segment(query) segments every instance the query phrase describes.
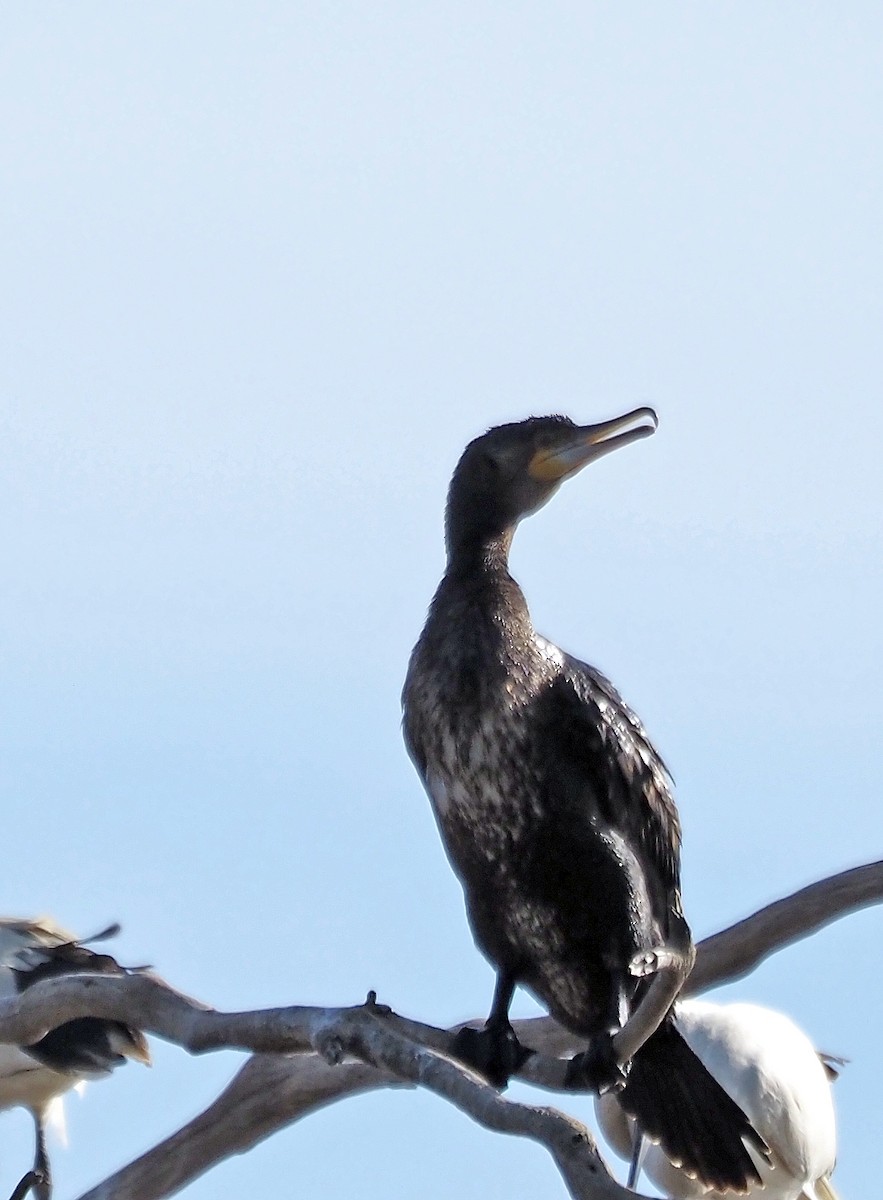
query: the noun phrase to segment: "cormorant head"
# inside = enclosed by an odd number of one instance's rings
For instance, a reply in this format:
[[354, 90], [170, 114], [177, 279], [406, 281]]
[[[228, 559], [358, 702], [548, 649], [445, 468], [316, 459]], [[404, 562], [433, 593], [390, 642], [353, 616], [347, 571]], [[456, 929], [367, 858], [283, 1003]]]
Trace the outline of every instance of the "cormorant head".
[[594, 460], [619, 447], [654, 433], [658, 423], [654, 409], [643, 407], [606, 422], [580, 427], [564, 416], [534, 417], [518, 422], [498, 426], [472, 441], [466, 448], [454, 472], [448, 496], [446, 516], [446, 534], [449, 556], [481, 549], [502, 538], [505, 550], [518, 521], [538, 509], [551, 497], [563, 481]]

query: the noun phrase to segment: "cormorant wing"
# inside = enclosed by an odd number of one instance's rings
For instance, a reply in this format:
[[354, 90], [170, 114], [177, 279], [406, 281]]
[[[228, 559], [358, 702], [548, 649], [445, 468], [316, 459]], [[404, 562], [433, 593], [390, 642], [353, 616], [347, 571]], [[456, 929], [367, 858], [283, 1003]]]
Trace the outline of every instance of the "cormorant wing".
[[659, 885], [669, 901], [678, 894], [681, 833], [669, 772], [638, 717], [626, 704], [614, 686], [601, 672], [565, 653], [560, 670], [544, 698], [548, 752], [562, 757], [586, 779], [585, 802], [599, 807], [599, 817], [621, 836], [646, 868], [651, 894]]

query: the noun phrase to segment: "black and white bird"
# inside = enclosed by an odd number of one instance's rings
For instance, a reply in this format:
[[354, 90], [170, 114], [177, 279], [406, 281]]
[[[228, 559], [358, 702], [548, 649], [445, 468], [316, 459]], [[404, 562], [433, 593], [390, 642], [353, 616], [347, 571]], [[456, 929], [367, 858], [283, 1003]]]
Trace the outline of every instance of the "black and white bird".
[[[150, 1065], [150, 1052], [142, 1032], [118, 1021], [86, 1017], [70, 1021], [54, 1029], [33, 1045], [21, 1046], [0, 1043], [0, 1110], [20, 1106], [30, 1110], [36, 1126], [36, 1149], [32, 1176], [28, 1183], [42, 1200], [51, 1195], [51, 1174], [46, 1142], [47, 1121], [58, 1114], [61, 1095], [84, 1081], [101, 1078], [129, 1059]], [[113, 974], [129, 973], [112, 956], [97, 952], [47, 919], [32, 920], [0, 918], [0, 998], [10, 997], [49, 977], [84, 973]], [[93, 942], [118, 932], [117, 925], [88, 940]], [[26, 1176], [16, 1194], [23, 1195], [28, 1189]]]
[[[836, 1161], [836, 1126], [830, 1079], [837, 1076], [830, 1059], [818, 1054], [807, 1036], [787, 1015], [750, 1003], [721, 1004], [691, 999], [677, 1002], [675, 1022], [679, 1032], [716, 1079], [740, 1106], [769, 1146], [771, 1159], [755, 1158], [760, 1180], [748, 1194], [758, 1200], [838, 1200], [830, 1180]], [[634, 1120], [625, 1113], [617, 1098], [609, 1093], [597, 1098], [595, 1104], [602, 1133], [617, 1153], [640, 1167], [671, 1200], [721, 1200], [722, 1192], [708, 1190], [669, 1160], [661, 1147], [644, 1142]]]
[[467, 445], [452, 478], [446, 512], [447, 566], [409, 665], [403, 696], [405, 743], [431, 799], [446, 851], [463, 887], [475, 941], [498, 970], [492, 1011], [483, 1031], [463, 1030], [455, 1047], [460, 1056], [500, 1087], [530, 1053], [518, 1043], [507, 1014], [516, 985], [526, 985], [564, 1026], [587, 1040], [588, 1050], [571, 1061], [570, 1082], [576, 1087], [620, 1089], [621, 1102], [646, 1131], [709, 1186], [743, 1192], [759, 1178], [745, 1141], [766, 1149], [741, 1110], [704, 1068], [673, 1025], [669, 1010], [693, 962], [694, 950], [680, 897], [680, 826], [667, 770], [640, 721], [601, 672], [562, 651], [534, 630], [524, 595], [508, 571], [509, 552], [517, 523], [545, 503], [564, 480], [608, 452], [655, 432], [657, 415], [646, 407], [601, 424], [578, 426], [563, 416], [533, 418], [495, 428]]

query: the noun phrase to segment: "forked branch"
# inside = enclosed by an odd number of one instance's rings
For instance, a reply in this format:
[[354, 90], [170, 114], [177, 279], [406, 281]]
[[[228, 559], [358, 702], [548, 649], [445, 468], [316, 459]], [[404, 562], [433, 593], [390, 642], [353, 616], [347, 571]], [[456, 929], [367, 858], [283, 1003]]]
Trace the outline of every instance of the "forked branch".
[[[171, 1137], [84, 1195], [80, 1200], [154, 1200], [171, 1195], [224, 1158], [245, 1151], [280, 1128], [336, 1100], [365, 1090], [411, 1084], [428, 1088], [463, 1110], [487, 1128], [531, 1138], [547, 1148], [574, 1200], [636, 1200], [611, 1178], [586, 1127], [553, 1108], [519, 1104], [503, 1097], [447, 1055], [454, 1032], [400, 1018], [370, 1001], [354, 1008], [293, 1007], [222, 1014], [178, 992], [151, 974], [49, 978], [0, 1003], [0, 1041], [29, 1045], [62, 1022], [88, 1014], [123, 1021], [197, 1053], [223, 1047], [251, 1051], [254, 1055], [212, 1105]], [[745, 975], [776, 950], [810, 934], [836, 918], [883, 900], [883, 862], [874, 862], [823, 880], [767, 907], [699, 944], [696, 965], [683, 991], [694, 993]], [[564, 1057], [580, 1046], [578, 1040], [547, 1017], [516, 1023], [521, 1039], [539, 1052], [525, 1063], [522, 1078], [555, 1090], [563, 1086]]]

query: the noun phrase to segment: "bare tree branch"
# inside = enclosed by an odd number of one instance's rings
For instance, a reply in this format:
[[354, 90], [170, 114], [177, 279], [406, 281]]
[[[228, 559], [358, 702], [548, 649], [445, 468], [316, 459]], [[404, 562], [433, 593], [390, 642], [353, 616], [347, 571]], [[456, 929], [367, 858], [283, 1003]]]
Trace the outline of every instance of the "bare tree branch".
[[694, 967], [683, 989], [683, 995], [695, 994], [746, 976], [771, 954], [815, 932], [836, 919], [883, 900], [883, 860], [850, 869], [812, 884], [789, 896], [767, 906], [751, 916], [699, 943]]
[[[0, 1000], [0, 1042], [31, 1045], [62, 1022], [89, 1015], [123, 1021], [160, 1036], [195, 1054], [223, 1047], [261, 1053], [307, 1053], [315, 1050], [327, 1027], [343, 1020], [345, 1015], [369, 1011], [376, 1020], [377, 1010], [293, 1006], [246, 1012], [222, 1013], [177, 991], [149, 972], [124, 976], [95, 975], [55, 976], [41, 981], [19, 994]], [[839, 916], [883, 899], [883, 862], [876, 862], [830, 877], [775, 903], [699, 945], [695, 967], [685, 990], [694, 993], [744, 975], [775, 950], [813, 932]], [[397, 1031], [445, 1053], [450, 1049], [451, 1032], [395, 1017]], [[529, 1063], [524, 1078], [556, 1087], [552, 1063]], [[542, 1018], [520, 1026], [536, 1032], [531, 1043], [547, 1054], [553, 1047], [543, 1034], [548, 1022]]]
[[354, 1053], [361, 1059], [389, 1068], [396, 1076], [433, 1091], [469, 1115], [486, 1129], [528, 1137], [542, 1144], [552, 1156], [574, 1200], [634, 1200], [634, 1194], [626, 1191], [611, 1177], [598, 1153], [593, 1137], [585, 1126], [556, 1109], [522, 1104], [504, 1098], [475, 1074], [458, 1063], [402, 1035], [382, 1019], [369, 1023], [355, 1019], [356, 1014], [350, 1009], [340, 1022], [320, 1037], [320, 1050], [331, 1061], [343, 1054]]
[[[324, 1044], [328, 1029], [339, 1028], [348, 1017], [357, 1022], [382, 1021], [403, 1036], [442, 1053], [449, 1053], [456, 1030], [444, 1030], [400, 1017], [373, 1004], [344, 1008], [303, 1006], [228, 1013], [215, 1010], [181, 993], [151, 973], [114, 976], [81, 974], [49, 977], [13, 996], [0, 1000], [0, 1042], [31, 1045], [60, 1024], [85, 1015], [121, 1021], [163, 1038], [194, 1054], [222, 1048], [260, 1053], [309, 1054]], [[563, 1086], [564, 1065], [539, 1053], [522, 1077], [551, 1088]]]
[[219, 1162], [235, 1154], [244, 1153], [280, 1129], [334, 1101], [377, 1088], [402, 1085], [392, 1074], [358, 1062], [332, 1066], [316, 1055], [300, 1055], [294, 1058], [275, 1055], [257, 1055], [248, 1060], [221, 1095], [202, 1113], [184, 1127], [84, 1195], [79, 1200], [155, 1200], [172, 1195]]
[[[251, 1059], [217, 1100], [189, 1125], [83, 1196], [79, 1200], [159, 1200], [174, 1193], [221, 1158], [243, 1152], [279, 1128], [338, 1098], [408, 1080], [444, 1097], [487, 1129], [532, 1138], [548, 1150], [574, 1200], [640, 1200], [610, 1177], [589, 1131], [578, 1121], [552, 1108], [526, 1105], [507, 1100], [462, 1066], [402, 1036], [382, 1018], [371, 1018], [371, 1010], [333, 1010], [318, 1038], [324, 1056], [258, 1057]], [[356, 1055], [362, 1062], [340, 1062], [347, 1055]]]
[[59, 1024], [85, 1015], [123, 1021], [169, 1040], [194, 1054], [220, 1048], [240, 1049], [255, 1052], [311, 1052], [317, 1031], [335, 1010], [306, 1006], [228, 1013], [222, 1013], [179, 992], [150, 972], [123, 975], [83, 974], [48, 977], [19, 994], [0, 999], [0, 1041], [24, 1045], [32, 1044]]
[[[349, 1008], [293, 1007], [234, 1013], [221, 1013], [171, 988], [152, 974], [138, 973], [127, 976], [52, 977], [0, 1002], [0, 1042], [31, 1044], [62, 1022], [89, 1015], [124, 1021], [197, 1053], [224, 1047], [251, 1051], [254, 1055], [212, 1105], [167, 1140], [87, 1193], [81, 1200], [157, 1200], [170, 1195], [226, 1157], [246, 1151], [278, 1129], [337, 1099], [376, 1088], [415, 1083], [436, 1092], [487, 1128], [533, 1138], [550, 1152], [574, 1200], [636, 1200], [610, 1177], [587, 1129], [571, 1118], [551, 1108], [519, 1104], [502, 1097], [471, 1072], [447, 1057], [455, 1030], [442, 1030], [400, 1017], [372, 1003]], [[745, 975], [775, 950], [809, 934], [838, 917], [883, 899], [883, 862], [876, 862], [833, 876], [781, 900], [699, 944], [696, 964], [684, 992], [694, 993]], [[537, 1051], [519, 1074], [522, 1079], [555, 1090], [562, 1088], [567, 1057], [581, 1042], [548, 1017], [514, 1023], [521, 1039]]]

